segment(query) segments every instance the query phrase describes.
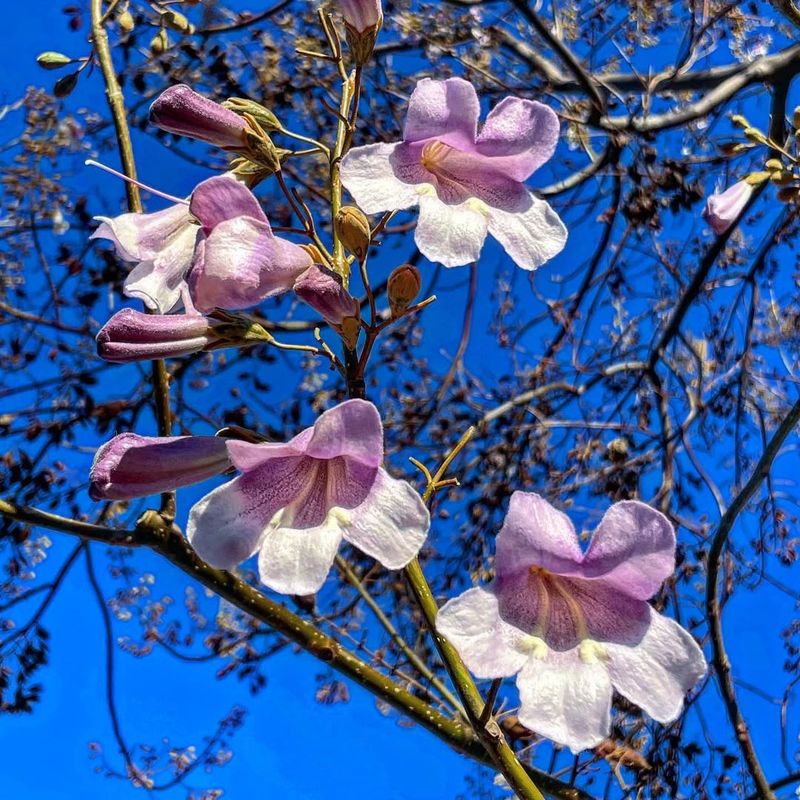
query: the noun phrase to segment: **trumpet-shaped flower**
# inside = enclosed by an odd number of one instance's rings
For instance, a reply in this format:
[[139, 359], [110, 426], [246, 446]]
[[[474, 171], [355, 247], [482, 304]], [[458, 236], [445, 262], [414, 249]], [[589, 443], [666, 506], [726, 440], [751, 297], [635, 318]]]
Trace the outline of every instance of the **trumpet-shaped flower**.
[[669, 723], [680, 715], [684, 696], [706, 672], [704, 655], [689, 633], [674, 621], [658, 613], [647, 603], [674, 570], [675, 534], [665, 516], [638, 501], [617, 502], [606, 513], [594, 533], [587, 551], [583, 553], [570, 520], [535, 493], [515, 492], [497, 541], [496, 580], [486, 588], [473, 588], [446, 603], [437, 616], [436, 629], [452, 642], [471, 671], [479, 678], [503, 678], [515, 675], [520, 696], [519, 722], [575, 752], [598, 745], [609, 734], [612, 687], [659, 722]]
[[120, 258], [136, 264], [124, 283], [125, 295], [142, 299], [149, 308], [165, 315], [183, 303], [188, 311], [210, 311], [216, 307], [228, 310], [238, 310], [256, 305], [262, 300], [292, 288], [296, 278], [313, 263], [311, 257], [298, 245], [274, 236], [266, 216], [251, 191], [233, 177], [222, 175], [205, 180], [195, 188], [188, 203], [177, 203], [161, 211], [149, 214], [127, 213], [114, 218], [99, 217], [101, 224], [91, 237], [111, 239]]
[[492, 110], [478, 133], [479, 101], [473, 85], [463, 79], [453, 78], [442, 81], [423, 79], [417, 85], [409, 101], [402, 142], [370, 145], [352, 149], [342, 162], [342, 181], [360, 207], [368, 214], [419, 206], [419, 219], [414, 240], [425, 257], [451, 267], [477, 261], [488, 233], [496, 238], [519, 267], [533, 270], [563, 250], [568, 231], [550, 206], [527, 189], [523, 182], [553, 155], [558, 139], [559, 123], [554, 111], [539, 102], [508, 96]]
[[201, 351], [216, 341], [211, 320], [199, 314], [178, 314], [166, 315], [146, 314], [130, 308], [124, 308], [112, 316], [96, 335], [99, 357], [114, 363], [126, 363], [186, 355]]
[[726, 232], [737, 219], [751, 198], [754, 187], [745, 180], [741, 180], [731, 186], [723, 192], [716, 192], [707, 198], [704, 216], [715, 233], [720, 235]]
[[189, 210], [202, 226], [189, 279], [190, 294], [197, 309], [205, 312], [217, 307], [229, 310], [242, 309], [256, 305], [262, 300], [291, 289], [298, 276], [313, 264], [311, 256], [300, 246], [275, 236], [260, 205], [250, 190], [234, 178], [219, 175], [201, 183], [192, 194]]
[[229, 568], [257, 552], [261, 581], [278, 592], [303, 595], [314, 593], [322, 586], [343, 538], [390, 569], [402, 568], [417, 554], [427, 535], [430, 515], [417, 492], [405, 481], [394, 479], [383, 469], [383, 429], [377, 409], [367, 401], [349, 400], [322, 414], [313, 425], [285, 444], [258, 444], [229, 440], [229, 456], [241, 475], [211, 492], [191, 509], [187, 531], [189, 540], [202, 557], [217, 567]]
[[155, 213], [126, 213], [113, 218], [96, 217], [101, 223], [90, 238], [111, 240], [120, 259], [136, 264], [124, 281], [124, 292], [127, 296], [141, 299], [148, 308], [165, 314], [174, 309], [185, 298], [186, 286], [185, 277], [191, 265], [200, 228], [190, 215], [188, 204], [177, 203]]
[[225, 439], [211, 436], [147, 437], [131, 433], [123, 433], [115, 437], [98, 449], [90, 473], [90, 495], [94, 500], [106, 499], [127, 500], [167, 491], [202, 481], [226, 471], [230, 466]]
[[298, 297], [318, 312], [329, 322], [339, 326], [346, 317], [357, 317], [361, 311], [358, 301], [344, 288], [341, 277], [323, 266], [313, 265], [300, 276], [295, 283], [293, 288]]

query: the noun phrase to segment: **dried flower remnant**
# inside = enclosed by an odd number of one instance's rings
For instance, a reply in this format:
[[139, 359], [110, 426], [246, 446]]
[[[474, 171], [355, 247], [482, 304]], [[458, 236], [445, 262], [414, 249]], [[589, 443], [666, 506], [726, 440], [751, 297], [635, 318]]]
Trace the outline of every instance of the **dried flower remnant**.
[[675, 570], [675, 533], [665, 516], [636, 500], [613, 504], [600, 522], [584, 554], [570, 520], [535, 493], [515, 492], [497, 541], [496, 580], [487, 588], [474, 588], [449, 601], [438, 614], [437, 629], [452, 642], [471, 671], [479, 678], [501, 678], [516, 675], [521, 705], [518, 717], [524, 726], [576, 752], [599, 745], [609, 734], [612, 688], [665, 724], [680, 716], [684, 696], [706, 672], [705, 658], [692, 636], [676, 622], [658, 613], [646, 602]]

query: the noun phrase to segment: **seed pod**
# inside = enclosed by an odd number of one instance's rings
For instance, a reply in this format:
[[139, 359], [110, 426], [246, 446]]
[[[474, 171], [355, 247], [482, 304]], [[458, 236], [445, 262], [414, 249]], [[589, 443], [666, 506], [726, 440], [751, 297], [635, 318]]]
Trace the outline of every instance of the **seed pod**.
[[369, 221], [364, 213], [355, 206], [344, 206], [339, 211], [335, 220], [335, 228], [337, 236], [347, 249], [361, 262], [366, 258], [369, 248], [371, 236], [371, 230]]
[[414, 265], [406, 264], [398, 267], [391, 273], [388, 280], [387, 289], [392, 316], [397, 316], [407, 309], [409, 305], [413, 302], [419, 293], [421, 286], [421, 279], [419, 271]]

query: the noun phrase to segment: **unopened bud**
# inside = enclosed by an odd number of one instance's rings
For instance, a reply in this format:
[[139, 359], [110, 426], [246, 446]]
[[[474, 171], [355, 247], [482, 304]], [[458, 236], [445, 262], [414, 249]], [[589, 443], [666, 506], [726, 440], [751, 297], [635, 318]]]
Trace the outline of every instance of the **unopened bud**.
[[152, 54], [157, 56], [163, 54], [170, 46], [169, 38], [166, 29], [162, 28], [153, 38], [150, 43], [149, 48]]
[[64, 98], [71, 94], [77, 85], [79, 75], [79, 71], [65, 76], [57, 80], [54, 86], [53, 93], [57, 98]]
[[614, 439], [608, 443], [606, 455], [609, 461], [616, 463], [624, 462], [628, 458], [629, 452], [629, 448], [628, 441], [622, 437]]
[[355, 62], [360, 66], [365, 64], [371, 57], [377, 37], [382, 25], [383, 19], [381, 0], [338, 0], [338, 4], [345, 21], [348, 42]]
[[135, 26], [134, 18], [130, 11], [125, 10], [118, 16], [117, 21], [120, 31], [124, 34], [128, 34], [134, 30]]
[[257, 102], [244, 98], [238, 98], [234, 97], [227, 100], [222, 103], [224, 107], [240, 115], [247, 115], [253, 119], [263, 131], [270, 132], [279, 131], [284, 128], [274, 113]]
[[323, 266], [313, 265], [298, 277], [293, 288], [298, 297], [318, 312], [329, 322], [336, 325], [341, 325], [346, 317], [359, 317], [359, 304], [344, 287], [341, 277]]
[[364, 213], [355, 206], [343, 206], [335, 217], [335, 230], [338, 237], [344, 245], [360, 262], [366, 258], [368, 252], [371, 238], [371, 230], [369, 221]]
[[749, 127], [744, 130], [744, 134], [747, 139], [753, 142], [757, 143], [761, 143], [765, 141], [765, 137], [762, 131], [753, 127]]
[[732, 115], [731, 120], [732, 124], [738, 127], [745, 128], [745, 129], [751, 127], [749, 121], [742, 115]]
[[165, 25], [172, 30], [180, 33], [189, 34], [193, 33], [195, 29], [186, 16], [177, 11], [169, 10], [164, 13], [161, 18]]
[[388, 279], [387, 290], [392, 315], [397, 316], [408, 308], [418, 295], [421, 287], [421, 279], [419, 271], [415, 266], [408, 264], [397, 267], [393, 270]]
[[59, 52], [49, 51], [40, 54], [36, 60], [38, 65], [44, 69], [49, 70], [56, 70], [72, 63], [73, 59], [66, 55]]

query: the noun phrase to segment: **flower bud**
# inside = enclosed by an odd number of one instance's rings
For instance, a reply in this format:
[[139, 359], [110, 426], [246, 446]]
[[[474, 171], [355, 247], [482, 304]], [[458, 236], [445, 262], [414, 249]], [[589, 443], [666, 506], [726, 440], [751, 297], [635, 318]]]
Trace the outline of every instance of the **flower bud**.
[[324, 267], [313, 265], [299, 276], [294, 285], [294, 290], [298, 297], [317, 311], [329, 322], [336, 325], [340, 325], [345, 317], [359, 317], [359, 304], [343, 286], [341, 277]]
[[135, 26], [134, 18], [129, 10], [124, 10], [118, 17], [116, 21], [122, 34], [129, 34], [134, 30]]
[[189, 21], [187, 17], [178, 11], [168, 10], [162, 14], [162, 20], [167, 27], [179, 33], [190, 34], [194, 33], [195, 28]]
[[392, 315], [397, 316], [408, 308], [418, 295], [421, 287], [421, 279], [419, 271], [415, 266], [408, 264], [400, 266], [393, 270], [388, 279], [387, 290]]
[[57, 80], [54, 86], [53, 91], [54, 96], [58, 98], [65, 98], [76, 88], [80, 72], [76, 72], [62, 77]]
[[704, 216], [715, 233], [722, 234], [726, 232], [736, 220], [749, 201], [753, 191], [753, 186], [746, 180], [741, 180], [721, 193], [715, 193], [707, 199]]
[[335, 222], [335, 228], [337, 236], [347, 249], [361, 262], [366, 258], [369, 248], [371, 236], [371, 230], [369, 221], [363, 212], [355, 206], [343, 206], [336, 215]]
[[52, 51], [48, 51], [40, 54], [36, 60], [38, 65], [44, 69], [49, 70], [56, 70], [72, 63], [73, 59], [61, 53]]
[[156, 56], [163, 54], [170, 47], [170, 41], [166, 29], [162, 28], [152, 39], [149, 46], [151, 53]]
[[248, 131], [248, 125], [239, 115], [217, 103], [195, 92], [188, 85], [180, 84], [171, 87], [161, 94], [150, 107], [150, 121], [158, 127], [169, 132], [184, 135], [225, 148], [242, 149], [245, 144], [245, 136]]
[[383, 19], [381, 0], [338, 0], [338, 4], [345, 22], [348, 43], [357, 65], [363, 65], [368, 61], [372, 54], [377, 36], [382, 25]]
[[237, 114], [242, 115], [246, 114], [252, 118], [264, 131], [269, 132], [279, 131], [284, 128], [274, 113], [257, 102], [244, 98], [239, 98], [233, 97], [223, 102], [223, 106]]
[[359, 318], [353, 316], [343, 318], [341, 325], [341, 330], [342, 338], [346, 347], [353, 351], [356, 347], [360, 330]]
[[159, 315], [143, 313], [130, 308], [125, 308], [118, 312], [101, 328], [96, 338], [99, 357], [114, 363], [126, 363], [186, 355], [201, 351], [216, 340], [209, 320], [202, 315], [192, 314]]
[[158, 493], [193, 484], [225, 472], [231, 466], [225, 440], [212, 436], [149, 437], [123, 432], [98, 449], [90, 473], [89, 495], [95, 500], [127, 500]]

